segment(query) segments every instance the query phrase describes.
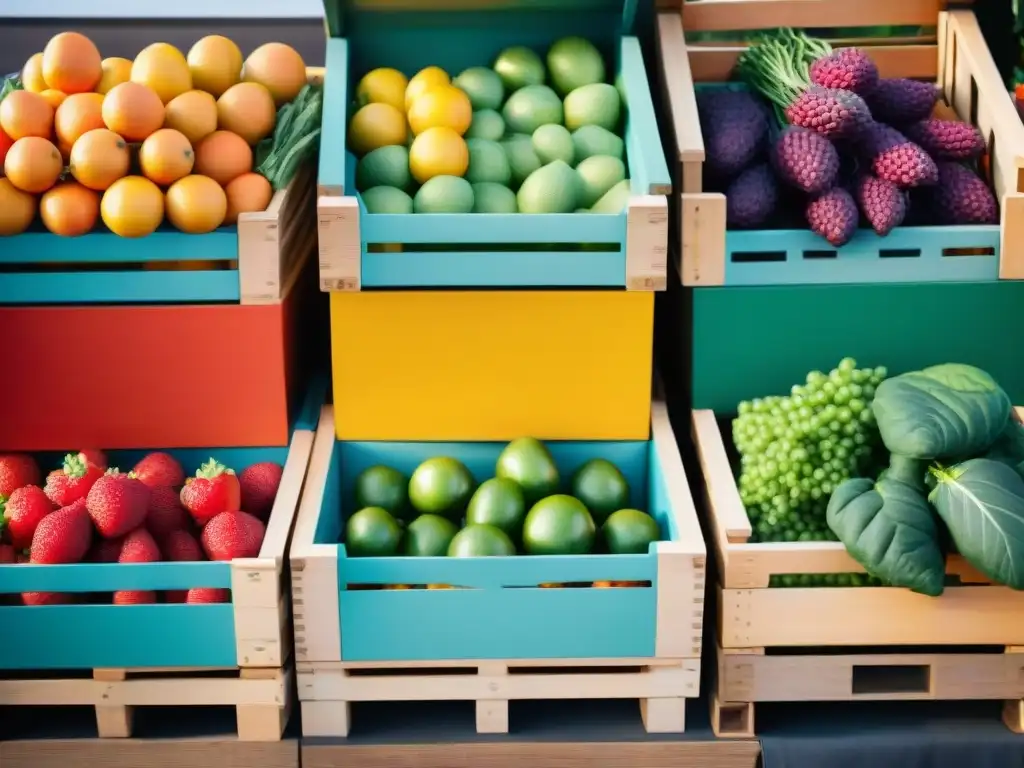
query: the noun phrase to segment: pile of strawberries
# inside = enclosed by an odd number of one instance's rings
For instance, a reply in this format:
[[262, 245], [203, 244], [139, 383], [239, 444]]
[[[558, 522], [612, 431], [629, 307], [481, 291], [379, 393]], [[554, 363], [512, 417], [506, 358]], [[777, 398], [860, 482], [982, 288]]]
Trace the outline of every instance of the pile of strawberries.
[[[66, 456], [62, 467], [49, 473], [43, 485], [37, 461], [25, 454], [0, 454], [0, 565], [18, 563], [41, 564], [219, 561], [258, 556], [283, 469], [274, 462], [258, 462], [237, 474], [212, 458], [187, 479], [180, 463], [167, 452], [148, 453], [129, 473], [108, 467], [107, 456], [100, 450], [85, 450]], [[21, 594], [23, 604], [33, 606], [111, 599], [114, 604], [144, 604], [161, 602], [156, 592], [149, 590], [124, 590], [109, 596], [35, 592]], [[229, 603], [230, 589], [195, 588], [163, 593], [164, 603]]]

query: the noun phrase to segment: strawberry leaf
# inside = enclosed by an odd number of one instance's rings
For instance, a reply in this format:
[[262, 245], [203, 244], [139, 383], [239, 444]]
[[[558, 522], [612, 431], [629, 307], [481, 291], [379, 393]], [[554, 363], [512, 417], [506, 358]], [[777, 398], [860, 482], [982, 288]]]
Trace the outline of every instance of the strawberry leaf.
[[63, 471], [66, 476], [76, 478], [84, 477], [87, 471], [87, 463], [84, 459], [81, 454], [69, 454], [64, 457]]

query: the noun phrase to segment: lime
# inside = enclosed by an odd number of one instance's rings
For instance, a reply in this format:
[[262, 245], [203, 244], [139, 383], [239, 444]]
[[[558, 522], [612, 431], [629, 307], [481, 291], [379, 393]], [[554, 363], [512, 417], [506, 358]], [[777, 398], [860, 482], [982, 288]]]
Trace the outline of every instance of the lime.
[[485, 67], [472, 67], [465, 70], [454, 79], [453, 84], [465, 92], [469, 97], [473, 107], [476, 110], [488, 109], [494, 110], [499, 109], [504, 99], [504, 87], [501, 79], [495, 71]]
[[454, 520], [460, 518], [473, 491], [474, 480], [468, 469], [459, 460], [449, 457], [435, 457], [422, 462], [414, 472], [408, 486], [409, 498], [414, 508], [422, 513], [438, 514]]
[[457, 533], [450, 543], [447, 553], [449, 557], [478, 557], [511, 556], [516, 554], [515, 547], [505, 532], [493, 525], [479, 524], [467, 526]]
[[498, 74], [504, 85], [507, 92], [511, 92], [526, 86], [543, 84], [546, 77], [545, 67], [539, 56], [531, 49], [521, 46], [514, 46], [504, 50], [497, 56], [492, 69]]
[[376, 465], [363, 470], [355, 479], [355, 506], [359, 509], [367, 507], [380, 507], [400, 519], [407, 510], [407, 492], [408, 480], [404, 474], [390, 466]]
[[378, 557], [394, 555], [398, 550], [402, 535], [401, 527], [388, 511], [380, 507], [366, 507], [353, 514], [346, 523], [345, 540], [348, 555], [352, 557]]
[[601, 529], [603, 538], [610, 554], [644, 554], [648, 552], [650, 543], [660, 540], [660, 530], [657, 522], [649, 515], [642, 511], [628, 508], [616, 511], [608, 517]]
[[432, 514], [425, 514], [418, 517], [408, 525], [404, 541], [403, 554], [408, 556], [427, 557], [445, 556], [452, 539], [458, 531], [456, 525], [446, 518]]
[[534, 438], [519, 438], [509, 443], [498, 457], [496, 464], [496, 476], [513, 480], [522, 488], [527, 505], [532, 505], [541, 499], [558, 491], [560, 479], [557, 467], [547, 447], [540, 441]]
[[630, 490], [628, 482], [619, 469], [611, 462], [604, 459], [592, 459], [583, 464], [575, 473], [572, 480], [572, 494], [586, 506], [598, 526], [611, 514], [626, 507], [629, 502]]
[[523, 528], [523, 541], [526, 552], [533, 555], [556, 555], [585, 554], [591, 551], [595, 536], [595, 524], [583, 503], [574, 497], [560, 494], [547, 497], [536, 503], [527, 514]]
[[477, 490], [469, 502], [466, 515], [466, 523], [472, 525], [483, 524], [492, 525], [502, 530], [513, 539], [519, 539], [526, 511], [524, 495], [519, 485], [512, 480], [505, 478], [491, 478], [483, 483]]

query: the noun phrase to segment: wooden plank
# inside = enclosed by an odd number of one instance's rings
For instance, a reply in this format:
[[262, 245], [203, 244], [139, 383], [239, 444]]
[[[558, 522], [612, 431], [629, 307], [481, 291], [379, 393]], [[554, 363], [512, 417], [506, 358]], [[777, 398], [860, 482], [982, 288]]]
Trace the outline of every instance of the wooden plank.
[[884, 26], [925, 26], [934, 25], [939, 12], [944, 8], [941, 0], [861, 0], [855, 3], [844, 0], [686, 0], [682, 7], [685, 28], [689, 31], [721, 31], [739, 29], [755, 30], [782, 27], [824, 28]]

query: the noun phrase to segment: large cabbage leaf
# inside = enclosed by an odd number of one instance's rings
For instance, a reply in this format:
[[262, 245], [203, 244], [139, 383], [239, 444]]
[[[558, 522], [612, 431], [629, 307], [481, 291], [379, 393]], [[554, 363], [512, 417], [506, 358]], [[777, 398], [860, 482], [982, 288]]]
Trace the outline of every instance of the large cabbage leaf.
[[945, 524], [958, 551], [980, 572], [993, 581], [1017, 589], [1024, 589], [1024, 480], [1006, 463], [978, 457], [946, 469], [938, 468], [931, 470], [939, 482], [929, 495], [930, 501]]
[[1011, 410], [1010, 398], [989, 374], [975, 367], [961, 364], [944, 364], [900, 375], [883, 381], [878, 387], [871, 405], [883, 442], [891, 453], [918, 459], [955, 458], [985, 453], [1007, 426]]
[[985, 457], [1010, 465], [1024, 479], [1024, 426], [1015, 420], [1011, 420], [1004, 431], [985, 455]]
[[870, 574], [894, 586], [901, 586], [926, 595], [937, 596], [943, 594], [945, 579], [945, 560], [934, 515], [922, 492], [913, 486], [891, 475], [876, 482], [859, 478], [845, 481], [832, 493], [826, 515], [828, 525], [845, 546], [850, 555]]

